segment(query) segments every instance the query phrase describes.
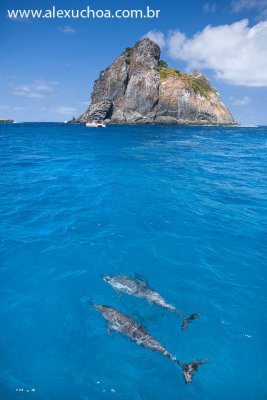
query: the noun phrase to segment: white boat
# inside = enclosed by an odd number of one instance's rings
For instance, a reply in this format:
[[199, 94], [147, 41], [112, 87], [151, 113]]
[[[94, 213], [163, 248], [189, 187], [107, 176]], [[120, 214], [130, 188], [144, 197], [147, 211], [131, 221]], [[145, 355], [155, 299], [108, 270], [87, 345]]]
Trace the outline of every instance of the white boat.
[[103, 123], [103, 121], [90, 121], [92, 122], [88, 122], [84, 125], [86, 125], [86, 127], [95, 128], [106, 128], [106, 124]]

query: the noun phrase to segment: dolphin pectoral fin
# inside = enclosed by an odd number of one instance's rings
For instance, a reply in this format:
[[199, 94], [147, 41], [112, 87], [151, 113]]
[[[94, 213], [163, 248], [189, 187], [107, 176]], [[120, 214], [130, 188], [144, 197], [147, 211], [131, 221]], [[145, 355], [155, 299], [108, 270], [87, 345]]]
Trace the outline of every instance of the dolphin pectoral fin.
[[138, 280], [143, 281], [143, 280], [142, 276], [138, 273], [135, 272], [134, 275], [135, 279]]
[[185, 331], [190, 323], [192, 321], [200, 317], [200, 314], [196, 313], [192, 314], [187, 317], [183, 318], [182, 327], [182, 331]]
[[108, 322], [106, 326], [106, 328], [108, 335], [112, 336], [110, 335], [112, 335], [112, 331], [116, 330], [115, 329], [114, 323], [113, 325], [111, 322]]

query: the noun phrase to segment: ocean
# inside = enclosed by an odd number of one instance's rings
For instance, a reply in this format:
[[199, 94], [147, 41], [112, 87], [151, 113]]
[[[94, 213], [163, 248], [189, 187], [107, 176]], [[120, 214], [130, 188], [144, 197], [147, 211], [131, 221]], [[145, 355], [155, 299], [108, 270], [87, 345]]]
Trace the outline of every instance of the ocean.
[[[267, 316], [266, 310], [267, 190], [266, 165], [267, 127], [228, 127], [109, 126], [105, 129], [89, 129], [83, 126], [60, 124], [0, 124], [0, 214], [0, 311], [1, 321], [0, 344], [0, 400], [166, 400], [262, 400], [267, 398], [267, 348], [266, 344]], [[142, 347], [115, 332], [108, 335], [103, 317], [90, 305], [89, 301], [114, 307], [139, 322], [175, 356], [184, 362], [209, 358], [209, 363], [199, 367], [191, 384], [186, 386], [180, 368], [167, 358]], [[186, 315], [197, 312], [202, 315], [190, 324], [186, 332], [181, 332], [181, 321], [177, 315], [137, 298], [115, 292], [102, 278], [103, 274], [139, 276]]]

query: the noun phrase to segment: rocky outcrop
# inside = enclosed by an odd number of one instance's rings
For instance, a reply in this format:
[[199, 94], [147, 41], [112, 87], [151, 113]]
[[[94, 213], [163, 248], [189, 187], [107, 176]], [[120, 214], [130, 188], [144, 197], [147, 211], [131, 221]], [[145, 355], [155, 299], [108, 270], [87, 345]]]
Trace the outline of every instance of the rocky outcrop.
[[95, 81], [92, 96], [92, 100], [86, 112], [70, 122], [75, 123], [83, 123], [98, 119], [107, 123], [130, 124], [150, 124], [155, 123], [162, 124], [209, 125], [236, 125], [232, 116], [220, 99], [218, 91], [212, 87], [206, 76], [199, 72], [191, 74], [185, 74], [177, 70], [168, 67], [164, 62], [160, 61], [160, 49], [158, 45], [149, 39], [142, 39], [132, 48], [127, 48], [118, 59], [106, 69], [100, 73], [99, 78]]

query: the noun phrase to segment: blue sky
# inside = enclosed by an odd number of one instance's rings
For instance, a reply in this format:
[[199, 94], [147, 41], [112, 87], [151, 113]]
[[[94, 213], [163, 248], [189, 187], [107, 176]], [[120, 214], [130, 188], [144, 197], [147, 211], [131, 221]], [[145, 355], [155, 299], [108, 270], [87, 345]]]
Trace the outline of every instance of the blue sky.
[[[69, 0], [2, 0], [0, 10], [1, 65], [0, 70], [0, 118], [12, 118], [18, 121], [63, 121], [84, 112], [89, 102], [93, 83], [100, 71], [110, 64], [126, 47], [131, 46], [146, 34], [162, 43], [162, 58], [175, 68], [186, 71], [198, 69], [205, 73], [220, 92], [223, 101], [229, 108], [237, 120], [243, 124], [256, 124], [267, 125], [267, 0], [219, 0], [215, 1], [185, 0], [166, 1], [160, 0], [95, 0], [91, 1]], [[117, 20], [56, 19], [52, 20], [12, 20], [7, 18], [6, 10], [14, 8], [29, 9], [49, 9], [54, 5], [60, 8], [82, 9], [89, 5], [96, 9], [142, 9], [148, 5], [152, 8], [161, 10], [159, 19]]]

